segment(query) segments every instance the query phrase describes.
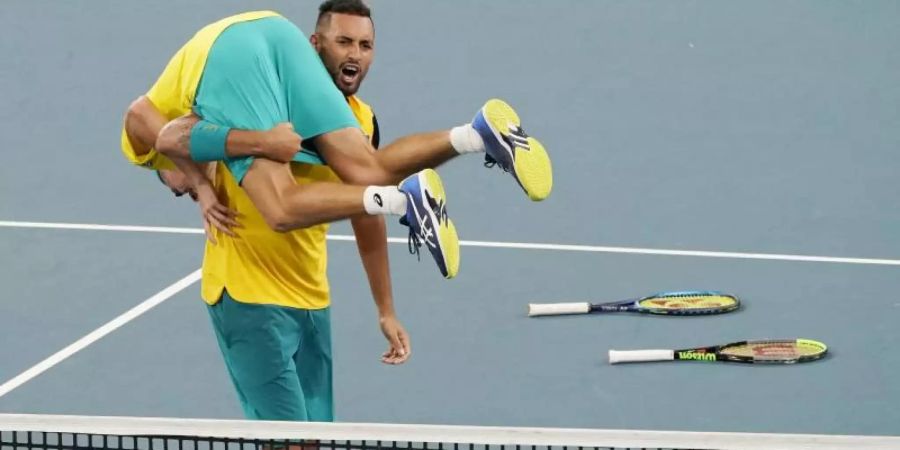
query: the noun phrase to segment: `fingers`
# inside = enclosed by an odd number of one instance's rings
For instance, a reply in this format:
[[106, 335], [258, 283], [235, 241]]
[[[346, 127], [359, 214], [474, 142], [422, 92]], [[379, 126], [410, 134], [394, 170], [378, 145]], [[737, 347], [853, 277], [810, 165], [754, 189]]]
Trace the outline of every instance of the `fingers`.
[[235, 217], [239, 217], [237, 213], [220, 204], [215, 204], [204, 212], [204, 220], [227, 235], [234, 237], [236, 235], [232, 230], [232, 228], [239, 228], [240, 226]]
[[404, 330], [401, 331], [399, 338], [403, 352], [404, 356], [404, 361], [409, 358], [409, 356], [411, 353], [411, 347], [408, 336]]
[[241, 227], [237, 220], [240, 216], [237, 212], [230, 209], [219, 201], [215, 191], [208, 185], [200, 185], [196, 193], [205, 230], [210, 242], [216, 243], [215, 238], [213, 236], [213, 227], [228, 236], [237, 236], [231, 229]]
[[217, 242], [211, 229], [209, 221], [204, 217], [202, 220], [204, 229], [204, 232], [207, 238], [213, 245], [217, 245]]
[[388, 339], [390, 344], [389, 348], [382, 356], [382, 362], [386, 364], [395, 365], [401, 364], [407, 361], [411, 353], [409, 343], [409, 339], [405, 332], [402, 329], [388, 335]]
[[410, 353], [400, 353], [400, 350], [392, 350], [387, 356], [382, 358], [382, 361], [387, 364], [393, 365], [397, 365], [405, 363], [409, 359]]
[[387, 364], [394, 365], [399, 365], [404, 363], [409, 359], [409, 354], [403, 354], [395, 353], [385, 358], [383, 358], [383, 362]]
[[220, 231], [229, 236], [234, 237], [237, 235], [231, 230], [231, 225], [228, 224], [227, 220], [223, 220], [221, 216], [217, 216], [217, 215], [213, 213], [206, 216], [206, 220], [213, 226]]
[[382, 357], [382, 362], [386, 364], [393, 365], [398, 365], [403, 363], [407, 358], [406, 356], [402, 356], [394, 349], [389, 349], [389, 351], [385, 353]]
[[397, 364], [396, 360], [398, 357], [396, 350], [393, 346], [389, 346], [388, 350], [382, 354], [381, 361], [386, 364], [390, 364], [392, 365]]
[[223, 204], [219, 203], [219, 204], [214, 205], [214, 207], [229, 217], [236, 218], [242, 217], [241, 216], [241, 214], [236, 211], [229, 208]]
[[222, 223], [227, 225], [232, 228], [238, 228], [241, 226], [236, 219], [239, 217], [237, 212], [234, 211], [221, 204], [216, 204], [213, 209], [217, 217]]
[[401, 364], [405, 362], [410, 357], [411, 353], [411, 348], [409, 344], [409, 339], [405, 332], [401, 329], [398, 335], [398, 339], [400, 346], [398, 353], [398, 357], [397, 364]]

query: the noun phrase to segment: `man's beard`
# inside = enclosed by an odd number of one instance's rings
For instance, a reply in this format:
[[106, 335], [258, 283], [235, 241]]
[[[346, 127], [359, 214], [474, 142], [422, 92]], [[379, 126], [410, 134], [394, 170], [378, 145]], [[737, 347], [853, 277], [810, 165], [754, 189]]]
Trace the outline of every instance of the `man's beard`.
[[317, 52], [324, 63], [327, 71], [331, 77], [334, 84], [345, 97], [350, 97], [356, 93], [361, 85], [362, 77], [363, 79], [362, 73], [360, 73], [359, 77], [353, 85], [354, 86], [347, 87], [341, 82], [340, 77], [342, 76], [341, 69], [341, 64], [335, 64], [331, 66], [325, 63], [326, 60], [324, 51]]

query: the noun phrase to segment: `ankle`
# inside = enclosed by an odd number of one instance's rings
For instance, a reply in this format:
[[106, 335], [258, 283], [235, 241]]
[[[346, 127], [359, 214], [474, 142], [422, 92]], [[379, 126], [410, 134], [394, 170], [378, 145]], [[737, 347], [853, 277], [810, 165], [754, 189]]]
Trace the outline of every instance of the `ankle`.
[[407, 197], [397, 187], [391, 186], [368, 186], [365, 190], [363, 196], [364, 207], [367, 214], [374, 215], [405, 215], [407, 207]]
[[470, 124], [466, 124], [454, 128], [450, 130], [450, 138], [451, 146], [460, 154], [481, 152], [485, 151], [485, 146], [483, 140], [476, 130]]

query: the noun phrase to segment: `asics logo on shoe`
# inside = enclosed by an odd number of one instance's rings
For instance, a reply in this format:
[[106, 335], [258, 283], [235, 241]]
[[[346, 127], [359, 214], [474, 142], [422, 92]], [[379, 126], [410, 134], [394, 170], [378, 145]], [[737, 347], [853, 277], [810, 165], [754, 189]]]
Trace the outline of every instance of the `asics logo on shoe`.
[[445, 206], [445, 202], [442, 200], [439, 201], [432, 197], [428, 191], [426, 191], [425, 196], [428, 203], [435, 215], [438, 220], [439, 224], [444, 223], [448, 220]]
[[435, 234], [431, 224], [430, 217], [427, 213], [423, 215], [420, 214], [415, 202], [411, 202], [412, 209], [416, 217], [416, 221], [418, 224], [418, 233], [422, 240], [430, 247], [437, 248], [437, 245], [434, 241]]
[[527, 151], [531, 149], [528, 140], [528, 135], [520, 126], [510, 123], [508, 127], [509, 129], [509, 134], [510, 135], [506, 136], [511, 145]]

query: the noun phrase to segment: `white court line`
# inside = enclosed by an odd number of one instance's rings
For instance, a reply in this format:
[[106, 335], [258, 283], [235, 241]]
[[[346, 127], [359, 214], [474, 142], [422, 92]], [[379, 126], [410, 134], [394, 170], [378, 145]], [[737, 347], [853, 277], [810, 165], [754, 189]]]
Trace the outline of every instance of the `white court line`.
[[[586, 252], [697, 257], [760, 260], [876, 265], [900, 266], [900, 260], [888, 259], [820, 256], [806, 255], [733, 252], [665, 249], [628, 247], [577, 245], [538, 243], [494, 242], [484, 241], [463, 241], [459, 244], [470, 247]], [[190, 234], [202, 234], [204, 230], [197, 228], [185, 228], [83, 224], [5, 221], [0, 221], [0, 227], [61, 229], [161, 233]], [[352, 235], [330, 235], [326, 238], [335, 241], [355, 241]], [[407, 238], [389, 238], [388, 242], [406, 244]]]
[[203, 234], [203, 229], [197, 228], [157, 227], [143, 226], [107, 225], [93, 224], [61, 223], [33, 222], [7, 221], [0, 221], [0, 227], [25, 228], [50, 229], [88, 230], [93, 231], [113, 231], [136, 232], [158, 233], [181, 234]]
[[0, 386], [0, 398], [25, 383], [46, 371], [110, 333], [155, 307], [199, 280], [201, 276], [201, 270], [199, 269], [171, 285], [124, 313], [47, 358], [1, 385]]

